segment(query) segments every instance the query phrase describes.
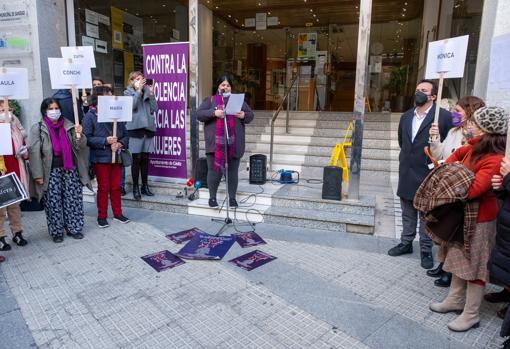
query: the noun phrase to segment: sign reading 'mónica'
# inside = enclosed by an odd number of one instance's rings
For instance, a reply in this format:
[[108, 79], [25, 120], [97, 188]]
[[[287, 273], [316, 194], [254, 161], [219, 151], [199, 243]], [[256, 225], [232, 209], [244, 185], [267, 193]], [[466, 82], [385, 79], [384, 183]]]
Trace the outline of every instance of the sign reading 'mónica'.
[[469, 35], [457, 37], [431, 42], [429, 44], [425, 79], [439, 79], [441, 73], [444, 73], [443, 78], [458, 78], [463, 77], [464, 73], [465, 64]]
[[156, 133], [154, 139], [154, 153], [150, 154], [149, 167], [149, 174], [153, 177], [162, 179], [167, 178], [187, 178], [186, 153], [186, 121], [187, 99], [188, 64], [189, 43], [185, 42], [174, 43], [152, 44], [143, 46], [144, 75], [146, 79], [153, 79], [155, 98], [158, 104], [158, 111], [155, 116], [156, 122]]

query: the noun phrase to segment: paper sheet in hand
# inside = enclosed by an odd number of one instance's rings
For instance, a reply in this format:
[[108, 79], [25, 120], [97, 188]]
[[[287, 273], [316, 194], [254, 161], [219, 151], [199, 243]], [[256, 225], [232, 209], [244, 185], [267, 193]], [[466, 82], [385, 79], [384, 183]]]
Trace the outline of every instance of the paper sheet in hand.
[[225, 111], [227, 115], [234, 115], [239, 112], [240, 112], [244, 102], [244, 94], [231, 94], [229, 98], [226, 106]]
[[[10, 123], [0, 123], [0, 155], [13, 155], [11, 132], [11, 127]], [[4, 118], [5, 117], [3, 112], [0, 112], [0, 118]]]

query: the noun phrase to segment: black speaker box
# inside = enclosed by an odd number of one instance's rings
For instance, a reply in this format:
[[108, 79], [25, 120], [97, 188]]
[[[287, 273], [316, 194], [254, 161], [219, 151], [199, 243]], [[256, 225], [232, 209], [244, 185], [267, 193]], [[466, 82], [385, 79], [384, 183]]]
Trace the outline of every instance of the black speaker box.
[[341, 200], [342, 188], [342, 176], [343, 172], [342, 168], [335, 166], [324, 166], [323, 176], [322, 199], [337, 200]]
[[266, 155], [260, 154], [255, 154], [250, 156], [249, 161], [249, 184], [265, 184], [266, 180], [267, 172], [267, 159]]
[[196, 172], [195, 181], [200, 181], [201, 183], [201, 188], [208, 188], [207, 181], [207, 176], [208, 170], [207, 163], [207, 159], [206, 157], [202, 157], [197, 160], [197, 165]]

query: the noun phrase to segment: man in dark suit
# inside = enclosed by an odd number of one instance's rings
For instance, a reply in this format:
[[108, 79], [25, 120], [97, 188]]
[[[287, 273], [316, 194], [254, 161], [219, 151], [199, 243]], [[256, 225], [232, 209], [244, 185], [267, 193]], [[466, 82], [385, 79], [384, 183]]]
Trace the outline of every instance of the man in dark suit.
[[[388, 251], [389, 256], [398, 256], [413, 252], [412, 243], [416, 235], [416, 230], [419, 217], [418, 212], [413, 205], [413, 201], [416, 191], [430, 171], [428, 166], [430, 162], [424, 152], [424, 147], [429, 146], [429, 130], [434, 120], [437, 92], [437, 86], [433, 81], [423, 80], [417, 84], [415, 95], [415, 107], [405, 112], [401, 117], [398, 130], [398, 139], [401, 150], [399, 156], [399, 180], [397, 194], [400, 198], [401, 203], [403, 230], [400, 243]], [[426, 269], [433, 268], [432, 247], [433, 243], [425, 231], [425, 225], [420, 222], [419, 227], [421, 262], [421, 266]], [[438, 123], [441, 141], [445, 138], [452, 125], [451, 113], [441, 108], [440, 110]]]

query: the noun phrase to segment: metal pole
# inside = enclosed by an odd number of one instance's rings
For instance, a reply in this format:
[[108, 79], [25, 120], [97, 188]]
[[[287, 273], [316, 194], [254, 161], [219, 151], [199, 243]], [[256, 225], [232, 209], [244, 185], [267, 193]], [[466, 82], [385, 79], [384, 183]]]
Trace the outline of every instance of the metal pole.
[[361, 168], [362, 148], [366, 91], [366, 85], [368, 73], [368, 62], [372, 4], [372, 0], [360, 0], [360, 8], [357, 55], [355, 93], [353, 117], [354, 121], [354, 127], [350, 167], [350, 178], [348, 195], [350, 199], [359, 200], [360, 174]]
[[196, 176], [197, 162], [199, 154], [199, 138], [197, 116], [197, 110], [198, 102], [197, 98], [199, 85], [198, 76], [199, 69], [198, 64], [198, 59], [199, 55], [198, 48], [198, 27], [199, 23], [198, 16], [198, 0], [189, 0], [189, 63], [189, 74], [190, 88], [189, 93], [190, 99], [189, 103], [190, 111], [190, 137], [191, 159], [191, 167], [192, 165], [191, 175], [194, 179]]

